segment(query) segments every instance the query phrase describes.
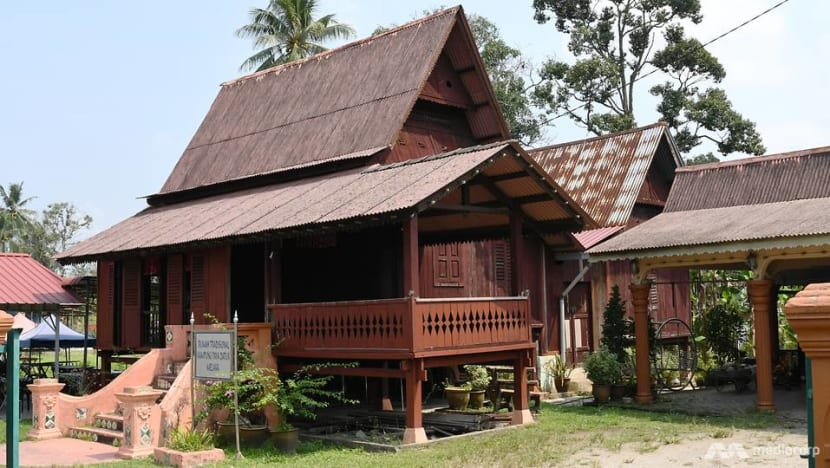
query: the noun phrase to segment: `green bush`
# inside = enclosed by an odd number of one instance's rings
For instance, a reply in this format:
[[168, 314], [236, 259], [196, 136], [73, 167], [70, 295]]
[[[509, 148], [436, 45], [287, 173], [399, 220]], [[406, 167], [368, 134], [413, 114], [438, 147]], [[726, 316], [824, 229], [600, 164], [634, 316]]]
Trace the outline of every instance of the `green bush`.
[[484, 366], [476, 365], [465, 365], [464, 368], [468, 377], [468, 381], [473, 391], [477, 391], [486, 390], [489, 386], [491, 379], [491, 377], [488, 371]]
[[612, 385], [621, 382], [622, 364], [618, 362], [615, 354], [611, 352], [606, 348], [602, 347], [598, 351], [588, 354], [585, 360], [584, 365], [587, 376], [594, 384], [603, 385]]
[[625, 348], [632, 345], [629, 333], [629, 331], [633, 331], [625, 317], [625, 301], [622, 301], [618, 285], [613, 285], [611, 295], [603, 313], [603, 321], [602, 328], [601, 345], [606, 348], [616, 356], [617, 361], [624, 362], [626, 354]]
[[173, 450], [185, 452], [190, 452], [208, 450], [214, 447], [215, 442], [214, 435], [208, 429], [200, 430], [193, 430], [185, 428], [173, 428], [167, 438], [167, 447]]

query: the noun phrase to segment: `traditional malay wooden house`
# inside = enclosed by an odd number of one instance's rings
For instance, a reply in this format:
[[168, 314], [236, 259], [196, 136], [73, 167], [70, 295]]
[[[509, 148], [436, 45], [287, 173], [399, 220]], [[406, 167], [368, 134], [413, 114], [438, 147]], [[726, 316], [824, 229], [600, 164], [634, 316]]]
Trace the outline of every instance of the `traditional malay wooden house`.
[[[632, 277], [631, 261], [619, 260], [589, 264], [585, 252], [590, 248], [662, 212], [674, 179], [675, 171], [683, 164], [666, 124], [656, 123], [626, 131], [534, 149], [528, 152], [546, 171], [597, 223], [599, 227], [573, 234], [563, 233], [558, 241], [549, 244], [545, 258], [547, 300], [542, 314], [545, 333], [541, 336], [540, 347], [542, 355], [558, 351], [571, 362], [581, 362], [586, 353], [598, 347], [602, 315], [613, 286], [618, 286], [632, 318], [631, 297], [627, 287]], [[649, 308], [656, 323], [676, 316], [688, 322], [690, 314], [688, 271], [676, 269], [658, 270], [651, 272], [652, 287]]]
[[[237, 310], [241, 322], [270, 322], [280, 345], [275, 351], [281, 370], [308, 359], [361, 361], [361, 367], [339, 372], [379, 379], [400, 378], [406, 384], [406, 443], [426, 440], [421, 421], [421, 390], [429, 368], [480, 362], [499, 362], [513, 365], [516, 388], [527, 388], [525, 369], [532, 361], [531, 325], [541, 303], [539, 262], [527, 262], [566, 233], [596, 227], [591, 219], [509, 135], [461, 7], [456, 7], [318, 55], [226, 82], [160, 192], [147, 197], [148, 208], [59, 255], [61, 263], [98, 261], [98, 345], [105, 360], [114, 352], [163, 346], [163, 325], [186, 324], [192, 312], [201, 324], [211, 315], [226, 323]], [[515, 392], [514, 424], [530, 421], [526, 392]]]

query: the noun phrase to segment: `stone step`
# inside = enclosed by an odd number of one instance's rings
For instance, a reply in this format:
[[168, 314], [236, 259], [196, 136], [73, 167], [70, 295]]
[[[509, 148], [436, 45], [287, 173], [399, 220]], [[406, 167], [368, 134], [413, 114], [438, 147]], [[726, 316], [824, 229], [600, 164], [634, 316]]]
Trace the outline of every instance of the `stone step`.
[[177, 375], [181, 373], [183, 369], [187, 366], [188, 362], [189, 361], [180, 361], [178, 362], [174, 362], [173, 366], [174, 370], [174, 374]]
[[78, 426], [70, 428], [69, 434], [73, 438], [85, 440], [89, 440], [114, 446], [119, 446], [123, 443], [124, 435], [122, 431], [116, 431], [108, 429], [93, 427], [87, 427]]
[[171, 389], [170, 388], [177, 377], [176, 375], [158, 375], [155, 382], [154, 389], [165, 390]]
[[92, 425], [96, 428], [100, 428], [117, 431], [123, 431], [123, 423], [124, 419], [122, 415], [112, 413], [107, 414], [99, 414], [95, 416], [95, 420]]

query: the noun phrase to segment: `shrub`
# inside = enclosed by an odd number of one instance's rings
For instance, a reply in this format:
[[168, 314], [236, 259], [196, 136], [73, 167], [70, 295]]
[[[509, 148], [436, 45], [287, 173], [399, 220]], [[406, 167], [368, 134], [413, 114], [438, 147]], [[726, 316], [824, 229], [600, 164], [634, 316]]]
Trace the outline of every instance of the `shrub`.
[[478, 391], [485, 390], [488, 388], [491, 381], [491, 377], [488, 371], [484, 366], [476, 365], [465, 365], [464, 368], [468, 376], [468, 381], [473, 391]]
[[584, 365], [588, 377], [594, 384], [601, 385], [612, 385], [620, 382], [622, 367], [615, 354], [611, 352], [603, 346], [601, 349], [588, 355], [585, 360]]
[[200, 430], [192, 430], [185, 428], [173, 428], [167, 438], [167, 447], [173, 450], [185, 452], [190, 452], [206, 450], [213, 448], [215, 443], [214, 436], [208, 429]]

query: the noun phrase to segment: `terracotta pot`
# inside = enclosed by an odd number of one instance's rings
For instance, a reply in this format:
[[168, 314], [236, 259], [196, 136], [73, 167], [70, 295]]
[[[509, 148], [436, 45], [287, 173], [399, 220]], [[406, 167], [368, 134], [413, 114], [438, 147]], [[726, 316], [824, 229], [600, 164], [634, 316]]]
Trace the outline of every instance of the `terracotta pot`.
[[592, 389], [592, 393], [596, 402], [603, 403], [607, 402], [609, 400], [611, 391], [611, 386], [607, 385], [593, 384]]
[[469, 407], [472, 409], [479, 409], [484, 406], [485, 396], [485, 390], [476, 390], [474, 391], [470, 391], [469, 402]]
[[[267, 426], [263, 425], [240, 425], [239, 430], [240, 444], [253, 447], [261, 445], [267, 437]], [[217, 421], [217, 439], [222, 444], [235, 444], [235, 430], [236, 426], [233, 421]]]
[[470, 391], [465, 389], [457, 388], [445, 388], [445, 395], [449, 405], [450, 409], [457, 410], [463, 410], [467, 408], [470, 398]]
[[274, 447], [284, 453], [291, 454], [295, 454], [298, 443], [298, 437], [299, 431], [295, 428], [288, 430], [281, 430], [269, 429], [270, 439]]
[[235, 423], [232, 421], [216, 421], [216, 428], [217, 442], [220, 444], [230, 444], [235, 442]]
[[568, 391], [571, 378], [566, 378], [554, 378], [554, 385], [558, 393], [564, 393]]
[[626, 394], [626, 386], [621, 384], [616, 384], [611, 386], [610, 393], [610, 399], [614, 401], [621, 401]]

